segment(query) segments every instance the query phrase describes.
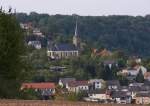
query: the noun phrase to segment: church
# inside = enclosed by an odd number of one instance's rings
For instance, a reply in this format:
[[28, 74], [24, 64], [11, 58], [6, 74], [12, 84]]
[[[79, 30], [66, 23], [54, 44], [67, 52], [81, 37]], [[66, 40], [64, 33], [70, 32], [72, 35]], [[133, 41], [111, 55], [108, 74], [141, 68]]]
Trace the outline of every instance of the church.
[[56, 44], [52, 46], [48, 46], [47, 54], [49, 58], [50, 57], [52, 59], [62, 59], [66, 58], [65, 59], [77, 57], [79, 56], [80, 43], [80, 39], [78, 33], [77, 34], [78, 30], [78, 24], [76, 20], [75, 33], [73, 37], [73, 43], [71, 44], [67, 43], [63, 44]]

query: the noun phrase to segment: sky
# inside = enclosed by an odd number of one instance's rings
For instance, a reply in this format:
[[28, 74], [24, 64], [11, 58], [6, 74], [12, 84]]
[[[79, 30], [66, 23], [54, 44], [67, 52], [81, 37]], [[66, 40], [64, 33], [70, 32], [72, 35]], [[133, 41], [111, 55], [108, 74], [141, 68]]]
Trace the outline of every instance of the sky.
[[9, 6], [13, 7], [12, 8], [17, 10], [17, 12], [24, 12], [29, 13], [33, 11], [35, 12], [42, 13], [47, 13], [51, 15], [58, 14], [62, 14], [69, 15], [76, 14], [86, 16], [93, 16], [112, 15], [131, 15], [135, 16], [140, 15], [144, 16], [148, 14], [150, 14], [150, 0], [0, 0], [0, 5], [2, 5], [4, 9], [8, 9]]

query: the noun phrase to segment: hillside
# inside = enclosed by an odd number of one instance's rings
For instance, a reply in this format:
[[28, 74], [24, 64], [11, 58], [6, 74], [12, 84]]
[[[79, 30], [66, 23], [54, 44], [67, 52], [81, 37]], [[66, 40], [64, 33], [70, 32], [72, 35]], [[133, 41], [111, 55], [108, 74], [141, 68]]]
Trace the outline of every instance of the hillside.
[[[150, 15], [148, 15], [144, 17], [140, 16], [135, 17], [131, 16], [79, 16], [78, 21], [78, 33], [82, 39], [84, 41], [89, 42], [86, 44], [90, 44], [93, 47], [97, 47], [97, 48], [101, 47], [105, 47], [110, 50], [122, 50], [131, 55], [149, 56], [150, 54]], [[32, 22], [33, 25], [40, 28], [45, 34], [51, 38], [55, 38], [59, 36], [66, 36], [63, 38], [68, 39], [70, 35], [70, 38], [74, 33], [74, 28], [76, 19], [76, 15], [70, 15], [72, 16], [64, 15], [54, 15], [40, 14], [32, 12], [28, 15], [24, 13], [18, 13], [17, 16], [18, 21], [24, 23]]]

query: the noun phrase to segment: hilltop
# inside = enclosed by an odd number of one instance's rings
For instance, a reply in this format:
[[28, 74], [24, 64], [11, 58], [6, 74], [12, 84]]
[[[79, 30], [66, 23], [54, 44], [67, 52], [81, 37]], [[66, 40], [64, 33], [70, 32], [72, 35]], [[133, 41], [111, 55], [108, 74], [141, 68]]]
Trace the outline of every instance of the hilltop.
[[[150, 31], [150, 15], [144, 16], [146, 17], [139, 16], [133, 17], [135, 16], [78, 16], [78, 32], [83, 41], [84, 41], [89, 45], [92, 47], [101, 48], [99, 47], [104, 47], [110, 50], [122, 50], [130, 55], [135, 55], [146, 56], [150, 55], [150, 35], [149, 37]], [[66, 41], [70, 40], [70, 38], [74, 33], [74, 29], [75, 25], [76, 15], [60, 15], [58, 14], [56, 15], [40, 14], [33, 12], [28, 15], [24, 13], [19, 13], [16, 15], [19, 22], [24, 23], [31, 23], [36, 27], [40, 28], [43, 33], [49, 38], [55, 39], [58, 38], [62, 40], [62, 39]]]

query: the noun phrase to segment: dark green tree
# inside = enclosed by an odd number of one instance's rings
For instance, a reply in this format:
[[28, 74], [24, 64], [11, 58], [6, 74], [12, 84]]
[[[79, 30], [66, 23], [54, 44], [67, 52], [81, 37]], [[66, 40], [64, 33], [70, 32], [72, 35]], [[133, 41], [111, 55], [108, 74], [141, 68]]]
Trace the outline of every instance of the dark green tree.
[[140, 68], [139, 72], [136, 77], [136, 82], [143, 83], [144, 81], [144, 77], [141, 69]]
[[27, 72], [26, 72], [28, 68], [27, 66], [24, 41], [22, 31], [14, 15], [1, 12], [0, 13], [0, 85], [1, 83], [0, 92], [0, 98], [14, 98], [19, 97], [20, 87], [22, 82], [26, 80], [27, 74]]

